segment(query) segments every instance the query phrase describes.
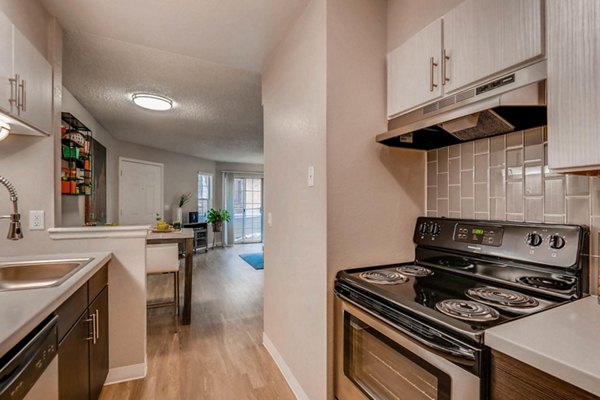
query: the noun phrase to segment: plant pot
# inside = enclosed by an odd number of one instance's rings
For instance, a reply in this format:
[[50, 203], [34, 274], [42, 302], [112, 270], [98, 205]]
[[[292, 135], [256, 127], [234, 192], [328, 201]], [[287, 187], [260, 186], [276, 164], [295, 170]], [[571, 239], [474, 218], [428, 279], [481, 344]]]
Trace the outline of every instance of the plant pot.
[[223, 221], [216, 221], [212, 223], [212, 226], [213, 232], [221, 232], [223, 227]]
[[181, 207], [178, 207], [177, 212], [177, 222], [183, 223], [183, 212]]

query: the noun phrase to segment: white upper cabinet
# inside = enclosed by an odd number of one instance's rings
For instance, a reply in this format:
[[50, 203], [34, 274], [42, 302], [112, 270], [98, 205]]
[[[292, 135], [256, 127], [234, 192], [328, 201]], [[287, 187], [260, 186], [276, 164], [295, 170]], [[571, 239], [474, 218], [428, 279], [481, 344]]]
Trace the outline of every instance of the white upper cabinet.
[[548, 36], [547, 40], [548, 52], [547, 106], [548, 120], [548, 163], [550, 168], [563, 172], [576, 171], [600, 171], [600, 0], [579, 0], [575, 1], [555, 0], [547, 0]]
[[0, 111], [17, 120], [23, 126], [28, 128], [24, 131], [12, 129], [16, 133], [42, 133], [50, 134], [52, 129], [52, 105], [53, 99], [52, 68], [50, 64], [44, 57], [10, 21], [4, 14], [0, 12]]
[[444, 48], [448, 58], [445, 66], [447, 80], [444, 87], [445, 92], [449, 93], [536, 59], [544, 56], [543, 5], [541, 0], [466, 0], [444, 16]]
[[392, 117], [429, 102], [442, 96], [441, 73], [442, 35], [442, 21], [439, 19], [418, 33], [403, 44], [388, 54], [388, 116]]
[[12, 97], [10, 79], [13, 78], [13, 64], [12, 60], [13, 38], [13, 31], [12, 24], [8, 18], [4, 14], [0, 12], [0, 109], [1, 109], [7, 112], [12, 112], [12, 105], [10, 101]]
[[48, 62], [28, 40], [15, 28], [14, 33], [14, 73], [19, 75], [18, 91], [19, 105], [19, 117], [24, 121], [45, 132], [50, 133], [52, 124], [52, 67]]
[[442, 18], [437, 20], [388, 54], [388, 117], [393, 118], [471, 85], [479, 83], [533, 62], [544, 57], [544, 31], [543, 0], [466, 0]]

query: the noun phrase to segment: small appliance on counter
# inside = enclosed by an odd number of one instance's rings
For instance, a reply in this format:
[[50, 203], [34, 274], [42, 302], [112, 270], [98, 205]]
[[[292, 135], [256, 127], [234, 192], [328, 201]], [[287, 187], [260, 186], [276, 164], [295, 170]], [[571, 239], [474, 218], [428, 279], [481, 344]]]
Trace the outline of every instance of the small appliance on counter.
[[588, 287], [588, 229], [581, 226], [466, 220], [420, 217], [417, 222], [413, 239], [417, 246], [414, 262], [361, 268], [338, 272], [335, 284], [335, 394], [338, 400], [372, 399], [449, 400], [487, 400], [489, 391], [490, 351], [485, 345], [485, 329], [564, 304], [587, 295]]

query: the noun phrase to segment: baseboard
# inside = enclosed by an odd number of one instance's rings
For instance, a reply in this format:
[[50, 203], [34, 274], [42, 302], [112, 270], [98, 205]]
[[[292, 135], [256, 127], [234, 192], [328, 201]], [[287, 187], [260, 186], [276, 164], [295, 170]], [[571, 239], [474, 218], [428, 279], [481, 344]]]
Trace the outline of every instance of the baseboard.
[[284, 378], [297, 399], [300, 400], [309, 400], [309, 398], [306, 394], [297, 380], [281, 356], [276, 348], [265, 333], [263, 331], [263, 345], [267, 350], [278, 367]]
[[109, 385], [134, 380], [145, 378], [147, 371], [147, 363], [139, 363], [141, 364], [127, 365], [129, 366], [110, 368], [106, 380], [105, 385]]

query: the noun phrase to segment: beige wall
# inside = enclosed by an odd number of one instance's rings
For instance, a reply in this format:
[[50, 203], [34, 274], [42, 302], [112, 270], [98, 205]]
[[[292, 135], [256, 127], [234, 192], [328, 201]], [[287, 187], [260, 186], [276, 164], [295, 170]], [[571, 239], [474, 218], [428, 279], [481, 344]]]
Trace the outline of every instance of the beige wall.
[[[459, 1], [358, 0], [350, 2], [342, 0], [326, 0], [326, 33], [321, 31], [322, 16], [316, 12], [323, 2], [313, 1], [275, 52], [263, 79], [263, 96], [265, 108], [265, 154], [266, 212], [273, 212], [273, 228], [266, 227], [265, 246], [265, 334], [276, 348], [289, 375], [296, 379], [311, 399], [332, 398], [332, 283], [336, 272], [346, 268], [409, 260], [415, 256], [412, 235], [416, 217], [425, 213], [425, 169], [426, 157], [424, 152], [383, 147], [375, 142], [375, 135], [386, 130], [386, 53], [399, 45], [419, 30], [454, 7]], [[314, 101], [305, 96], [307, 81], [311, 88], [322, 97], [318, 68], [323, 65], [317, 50], [322, 46], [320, 34], [325, 34], [326, 50], [326, 135], [326, 145], [319, 142], [323, 134], [311, 135], [310, 122], [322, 117]], [[308, 147], [319, 152], [326, 148], [326, 202], [319, 196], [305, 199], [310, 190], [304, 186], [308, 157], [304, 152]], [[322, 311], [327, 311], [327, 384], [305, 381], [311, 372], [322, 371], [320, 345], [303, 346], [308, 341], [322, 340]], [[321, 265], [322, 245], [290, 231], [303, 232], [306, 221], [305, 206], [318, 215], [310, 215], [312, 240], [326, 231], [327, 280], [324, 287]], [[309, 288], [300, 284], [304, 292], [299, 295], [288, 283], [300, 268], [313, 279]], [[327, 297], [327, 307], [314, 314], [304, 307], [305, 301], [311, 307], [321, 301], [324, 292]], [[304, 316], [301, 338], [295, 330], [299, 328], [288, 316], [299, 312]], [[309, 254], [306, 264], [297, 264], [296, 253]], [[326, 224], [315, 224], [324, 206], [326, 211]], [[314, 50], [308, 55], [303, 52], [310, 41]], [[306, 110], [310, 100], [313, 106], [310, 115]], [[313, 363], [304, 362], [310, 354]], [[311, 74], [302, 70], [311, 67]], [[323, 170], [317, 167], [316, 176]]]
[[329, 398], [333, 397], [333, 282], [336, 272], [342, 269], [411, 260], [415, 256], [412, 235], [416, 218], [424, 213], [425, 153], [418, 151], [385, 147], [375, 142], [375, 136], [387, 130], [386, 102], [386, 0], [359, 0], [350, 2], [343, 0], [328, 0], [327, 127], [327, 178], [328, 186], [327, 219], [328, 309], [329, 369]]
[[[326, 260], [326, 193], [326, 0], [312, 0], [270, 57], [263, 75], [263, 90], [265, 149], [265, 211], [272, 214], [273, 227], [265, 226], [265, 261], [264, 326], [265, 342], [276, 359], [285, 363], [281, 368], [291, 372], [292, 385], [299, 399], [324, 399], [326, 395], [326, 277], [327, 273]], [[307, 167], [315, 166], [315, 187], [307, 187]]]

